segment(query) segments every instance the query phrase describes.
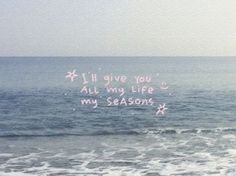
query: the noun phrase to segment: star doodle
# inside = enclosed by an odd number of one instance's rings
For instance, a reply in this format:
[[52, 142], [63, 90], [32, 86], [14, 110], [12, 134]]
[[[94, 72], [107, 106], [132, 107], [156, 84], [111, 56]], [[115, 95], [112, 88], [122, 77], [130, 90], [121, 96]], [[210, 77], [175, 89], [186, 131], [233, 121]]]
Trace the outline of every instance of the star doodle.
[[169, 109], [165, 107], [165, 102], [163, 105], [159, 104], [159, 108], [158, 106], [156, 114], [158, 117], [159, 114], [164, 115], [165, 114], [165, 110]]
[[69, 78], [71, 81], [72, 83], [74, 80], [78, 75], [77, 76], [75, 68], [72, 72], [68, 71], [70, 72], [67, 72], [66, 78]]

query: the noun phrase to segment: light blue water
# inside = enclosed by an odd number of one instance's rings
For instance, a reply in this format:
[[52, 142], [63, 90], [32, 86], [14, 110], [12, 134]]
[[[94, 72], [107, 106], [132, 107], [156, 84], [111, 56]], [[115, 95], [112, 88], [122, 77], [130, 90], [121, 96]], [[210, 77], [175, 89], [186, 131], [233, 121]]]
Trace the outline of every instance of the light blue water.
[[[232, 175], [236, 173], [236, 85], [236, 58], [196, 58], [136, 58], [0, 58], [0, 173], [10, 175], [18, 174], [24, 175], [126, 175]], [[106, 100], [107, 94], [104, 93], [102, 81], [97, 85], [102, 94], [98, 98], [100, 102], [98, 108], [94, 109], [90, 106], [80, 106], [80, 99], [84, 96], [79, 93], [82, 83], [80, 79], [72, 83], [65, 79], [66, 72], [74, 69], [79, 73], [89, 72], [97, 73], [99, 78], [106, 73], [123, 74], [132, 77], [136, 75], [150, 75], [154, 78], [151, 85], [155, 87], [163, 81], [168, 82], [169, 90], [156, 92], [152, 96], [155, 102], [153, 106], [123, 106], [107, 107]], [[164, 101], [168, 109], [166, 115], [162, 118], [155, 116], [156, 108]], [[130, 86], [133, 82], [128, 82], [125, 86]], [[126, 98], [132, 95], [126, 92]]]

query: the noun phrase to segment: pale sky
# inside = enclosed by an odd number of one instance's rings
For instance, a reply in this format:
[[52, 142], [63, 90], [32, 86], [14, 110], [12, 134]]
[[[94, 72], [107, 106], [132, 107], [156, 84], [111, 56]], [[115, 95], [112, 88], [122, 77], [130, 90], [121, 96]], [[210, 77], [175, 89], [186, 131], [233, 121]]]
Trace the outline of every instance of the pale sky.
[[0, 0], [0, 56], [236, 56], [236, 0]]

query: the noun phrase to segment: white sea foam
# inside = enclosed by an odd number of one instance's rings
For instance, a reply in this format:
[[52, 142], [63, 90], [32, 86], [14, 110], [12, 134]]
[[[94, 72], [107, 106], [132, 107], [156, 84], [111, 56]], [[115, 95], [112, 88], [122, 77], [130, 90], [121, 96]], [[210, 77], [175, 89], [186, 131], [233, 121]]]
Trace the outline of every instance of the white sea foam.
[[231, 139], [232, 140], [236, 139], [236, 135], [231, 134], [228, 134], [221, 136], [226, 139]]
[[28, 174], [20, 172], [12, 172], [8, 173], [4, 172], [0, 172], [0, 175], [3, 176], [32, 176], [32, 174]]
[[226, 151], [232, 156], [236, 157], [236, 149], [227, 149]]
[[2, 157], [10, 157], [14, 155], [10, 153], [1, 153], [0, 155], [0, 159]]

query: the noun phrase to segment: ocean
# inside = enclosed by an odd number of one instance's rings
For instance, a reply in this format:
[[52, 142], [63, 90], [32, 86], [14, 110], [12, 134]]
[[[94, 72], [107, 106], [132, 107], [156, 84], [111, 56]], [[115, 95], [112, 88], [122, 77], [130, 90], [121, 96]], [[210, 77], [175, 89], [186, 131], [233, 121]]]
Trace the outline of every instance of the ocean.
[[[155, 176], [204, 176], [209, 175], [218, 176], [236, 176], [236, 57], [230, 57], [1, 57], [0, 62], [0, 176]], [[104, 75], [108, 77], [112, 83], [112, 85], [127, 90], [121, 97], [120, 93], [108, 93], [104, 85], [106, 81]], [[136, 84], [134, 78], [138, 76], [145, 76], [152, 78], [151, 82]], [[96, 74], [97, 83], [83, 84], [83, 73], [87, 79]], [[82, 104], [80, 99], [92, 99], [97, 101], [97, 107], [93, 104]], [[77, 76], [73, 82], [65, 76], [75, 69]], [[136, 91], [146, 86], [145, 93], [135, 93], [129, 90], [133, 85]], [[91, 95], [80, 91], [84, 85], [91, 88]], [[166, 109], [163, 113], [157, 114], [159, 105], [165, 105]], [[156, 88], [152, 93], [147, 93], [147, 87]], [[92, 94], [92, 90], [96, 85], [97, 94]], [[126, 82], [122, 83], [121, 76], [127, 77]], [[143, 100], [148, 100], [144, 104], [139, 103]], [[162, 89], [163, 84], [168, 87]], [[112, 103], [107, 102], [109, 97]]]

